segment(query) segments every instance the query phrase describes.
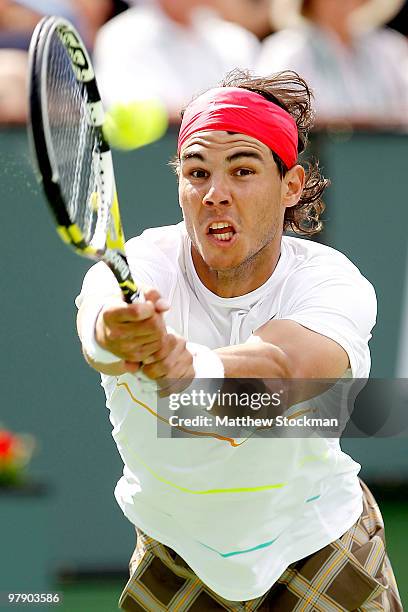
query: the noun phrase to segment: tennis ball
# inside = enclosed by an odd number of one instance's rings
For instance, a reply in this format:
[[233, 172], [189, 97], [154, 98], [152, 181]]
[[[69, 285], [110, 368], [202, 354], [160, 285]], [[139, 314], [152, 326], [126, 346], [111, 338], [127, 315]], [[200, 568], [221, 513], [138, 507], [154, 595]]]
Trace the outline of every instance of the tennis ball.
[[106, 115], [103, 130], [105, 138], [112, 147], [123, 150], [132, 150], [149, 144], [161, 138], [166, 132], [168, 125], [168, 116], [164, 105], [159, 101], [155, 99], [149, 100], [137, 101], [126, 104], [115, 104]]

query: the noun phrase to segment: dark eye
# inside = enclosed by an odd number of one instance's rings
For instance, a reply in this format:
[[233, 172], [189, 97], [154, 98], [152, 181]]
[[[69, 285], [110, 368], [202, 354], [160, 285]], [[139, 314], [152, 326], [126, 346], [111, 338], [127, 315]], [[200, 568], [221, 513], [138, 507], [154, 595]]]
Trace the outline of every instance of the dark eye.
[[246, 168], [240, 168], [235, 171], [235, 174], [240, 177], [244, 177], [249, 175], [254, 174], [254, 171], [250, 169]]
[[197, 179], [207, 178], [208, 174], [208, 172], [204, 170], [200, 169], [198, 169], [190, 172], [190, 176]]

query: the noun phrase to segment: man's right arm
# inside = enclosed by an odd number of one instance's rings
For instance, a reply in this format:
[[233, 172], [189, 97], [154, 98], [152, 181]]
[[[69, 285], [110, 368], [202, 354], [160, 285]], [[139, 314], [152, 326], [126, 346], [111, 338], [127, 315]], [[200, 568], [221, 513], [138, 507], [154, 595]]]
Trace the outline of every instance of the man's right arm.
[[[77, 317], [77, 330], [79, 338], [81, 342], [83, 355], [86, 361], [92, 368], [101, 373], [112, 376], [120, 376], [126, 372], [125, 364], [123, 360], [116, 361], [112, 363], [101, 363], [91, 358], [91, 357], [87, 352], [84, 345], [83, 339], [86, 332], [86, 328], [89, 324], [89, 311], [95, 309], [95, 302], [91, 299], [85, 299], [78, 310]], [[114, 299], [112, 297], [112, 305]]]
[[[117, 295], [97, 300], [93, 297], [85, 298], [80, 305], [77, 318], [77, 328], [85, 359], [91, 367], [104, 374], [118, 376], [127, 372], [135, 373], [139, 370], [143, 362], [161, 349], [167, 333], [164, 321], [163, 314], [168, 308], [168, 304], [161, 298], [159, 293], [153, 289], [145, 292], [145, 303], [127, 304]], [[98, 362], [97, 356], [101, 348], [107, 356], [109, 362], [110, 353], [113, 359], [110, 363]]]

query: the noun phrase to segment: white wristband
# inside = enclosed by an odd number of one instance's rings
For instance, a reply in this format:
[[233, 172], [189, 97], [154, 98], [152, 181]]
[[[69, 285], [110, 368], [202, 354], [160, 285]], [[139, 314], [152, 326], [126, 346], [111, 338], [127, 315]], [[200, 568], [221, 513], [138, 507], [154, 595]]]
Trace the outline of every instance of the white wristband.
[[252, 334], [245, 343], [246, 344], [256, 344], [263, 343], [263, 341], [261, 337], [257, 336]]
[[115, 363], [122, 360], [118, 356], [102, 348], [97, 342], [95, 336], [95, 327], [100, 312], [105, 304], [95, 303], [96, 304], [87, 306], [82, 317], [81, 324], [81, 341], [85, 352], [95, 363], [108, 364]]
[[225, 377], [224, 367], [221, 359], [214, 351], [203, 345], [190, 342], [187, 342], [187, 348], [193, 356], [193, 365], [195, 374], [195, 378], [222, 379]]

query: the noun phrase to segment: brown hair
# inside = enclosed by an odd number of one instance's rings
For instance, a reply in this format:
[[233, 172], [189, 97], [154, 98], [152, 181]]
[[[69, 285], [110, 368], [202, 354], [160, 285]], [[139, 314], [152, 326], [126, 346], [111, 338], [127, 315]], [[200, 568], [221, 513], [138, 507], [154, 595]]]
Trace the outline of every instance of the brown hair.
[[[234, 70], [226, 76], [219, 86], [224, 87], [241, 87], [257, 93], [286, 110], [296, 121], [298, 132], [298, 148], [299, 154], [303, 153], [307, 146], [309, 132], [313, 126], [314, 118], [314, 112], [312, 106], [312, 92], [303, 78], [293, 71], [285, 71], [270, 76], [260, 77], [253, 77], [248, 71]], [[321, 198], [330, 181], [321, 174], [317, 160], [312, 160], [306, 164], [306, 181], [300, 200], [295, 206], [286, 209], [284, 220], [284, 230], [290, 230], [298, 234], [309, 236], [319, 233], [323, 226], [320, 216], [324, 212], [325, 206]], [[276, 153], [272, 152], [275, 161], [278, 167], [281, 177], [284, 177], [288, 170], [284, 163]], [[172, 163], [173, 167], [179, 164]]]

